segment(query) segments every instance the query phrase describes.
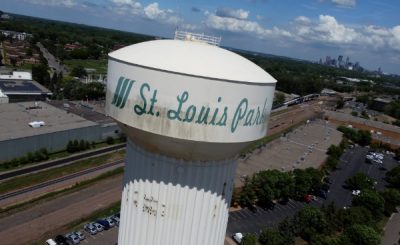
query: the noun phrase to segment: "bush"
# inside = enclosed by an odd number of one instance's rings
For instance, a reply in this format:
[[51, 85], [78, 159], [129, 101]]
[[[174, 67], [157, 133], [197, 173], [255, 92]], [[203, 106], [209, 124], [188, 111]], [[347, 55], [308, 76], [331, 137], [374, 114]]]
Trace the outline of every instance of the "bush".
[[372, 189], [374, 186], [374, 180], [365, 174], [360, 172], [358, 172], [353, 176], [346, 180], [346, 182], [345, 182], [348, 188], [352, 190], [357, 190]]
[[114, 144], [114, 138], [110, 136], [109, 135], [106, 139], [106, 143], [110, 145]]

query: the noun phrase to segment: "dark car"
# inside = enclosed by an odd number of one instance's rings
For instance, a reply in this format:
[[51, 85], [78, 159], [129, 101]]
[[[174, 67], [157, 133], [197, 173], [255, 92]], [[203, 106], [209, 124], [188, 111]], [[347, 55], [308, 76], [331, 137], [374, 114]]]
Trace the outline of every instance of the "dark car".
[[328, 193], [328, 192], [322, 189], [321, 189], [317, 191], [316, 194], [317, 196], [323, 198], [323, 199], [327, 199]]
[[111, 228], [109, 224], [110, 223], [105, 220], [98, 220], [95, 222], [103, 226], [104, 230], [107, 230]]
[[59, 245], [69, 245], [68, 241], [66, 237], [62, 235], [57, 235], [54, 240], [55, 240], [55, 242]]

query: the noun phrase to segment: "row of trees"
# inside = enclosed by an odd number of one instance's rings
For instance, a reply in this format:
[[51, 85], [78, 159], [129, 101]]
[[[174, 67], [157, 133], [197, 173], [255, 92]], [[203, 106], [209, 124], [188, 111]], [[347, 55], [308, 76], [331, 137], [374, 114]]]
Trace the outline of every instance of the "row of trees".
[[359, 130], [347, 127], [342, 125], [337, 128], [340, 132], [342, 132], [344, 137], [354, 142], [363, 146], [369, 145], [371, 143], [372, 137], [370, 132], [366, 130]]
[[270, 208], [274, 200], [286, 201], [290, 198], [297, 199], [302, 199], [304, 195], [312, 193], [320, 188], [323, 183], [321, 182], [323, 175], [322, 171], [312, 168], [305, 169], [296, 169], [290, 172], [283, 172], [276, 170], [267, 170], [256, 173], [250, 178], [246, 178], [244, 185], [240, 194], [238, 197], [234, 198], [241, 206], [252, 208], [255, 204], [263, 208]]
[[29, 152], [23, 156], [21, 157], [15, 158], [11, 160], [1, 163], [0, 166], [2, 169], [6, 169], [13, 168], [32, 163], [43, 161], [49, 159], [49, 155], [48, 151], [44, 148], [41, 149], [33, 152]]

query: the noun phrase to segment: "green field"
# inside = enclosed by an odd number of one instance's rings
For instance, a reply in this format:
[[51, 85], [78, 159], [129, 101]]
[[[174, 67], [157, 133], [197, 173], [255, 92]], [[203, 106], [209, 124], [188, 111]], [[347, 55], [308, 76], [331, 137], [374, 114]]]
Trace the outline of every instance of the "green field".
[[66, 66], [67, 66], [69, 70], [72, 70], [73, 67], [78, 66], [82, 66], [85, 68], [87, 68], [96, 69], [96, 73], [100, 73], [104, 74], [107, 73], [107, 60], [105, 59], [96, 60], [92, 59], [83, 60], [77, 59], [72, 59], [70, 60], [65, 60], [63, 61]]

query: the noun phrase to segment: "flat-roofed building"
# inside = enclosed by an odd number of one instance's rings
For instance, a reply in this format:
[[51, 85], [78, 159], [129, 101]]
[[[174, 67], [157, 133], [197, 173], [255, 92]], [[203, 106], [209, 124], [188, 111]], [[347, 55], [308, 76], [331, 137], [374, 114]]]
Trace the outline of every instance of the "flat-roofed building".
[[4, 94], [8, 96], [10, 102], [20, 102], [27, 101], [44, 100], [48, 97], [52, 95], [52, 92], [48, 89], [32, 79], [31, 73], [27, 72], [18, 72], [14, 71], [12, 74], [0, 75], [0, 89]]
[[[68, 111], [57, 108], [44, 102], [17, 102], [19, 103], [0, 104], [0, 162], [24, 155], [29, 152], [35, 151], [45, 147], [49, 152], [61, 150], [65, 148], [69, 140], [73, 140], [100, 141], [105, 140], [108, 136], [115, 137], [119, 136], [119, 129], [116, 123], [109, 123], [105, 124], [91, 121]], [[40, 121], [40, 127], [35, 127], [31, 126], [39, 123]]]

